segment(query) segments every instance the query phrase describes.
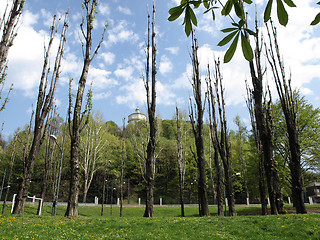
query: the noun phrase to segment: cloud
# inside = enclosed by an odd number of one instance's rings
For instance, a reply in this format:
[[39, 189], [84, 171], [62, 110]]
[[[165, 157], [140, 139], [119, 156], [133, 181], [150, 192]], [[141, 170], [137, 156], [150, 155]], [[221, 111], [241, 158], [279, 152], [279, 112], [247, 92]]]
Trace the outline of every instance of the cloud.
[[104, 3], [101, 2], [98, 6], [98, 9], [99, 13], [100, 13], [105, 16], [111, 15], [110, 14], [110, 8], [108, 4]]
[[165, 74], [172, 71], [172, 67], [173, 65], [169, 58], [165, 55], [164, 54], [161, 58], [160, 63], [159, 70], [161, 74]]
[[132, 13], [130, 9], [125, 7], [118, 6], [117, 10], [121, 13], [122, 13], [126, 15], [132, 15]]
[[93, 89], [95, 89], [97, 91], [112, 87], [113, 86], [118, 85], [118, 82], [111, 78], [110, 79], [111, 72], [107, 71], [106, 70], [93, 67], [90, 67], [90, 69], [88, 75], [88, 81], [93, 83]]
[[108, 65], [112, 65], [114, 63], [115, 59], [115, 57], [116, 57], [114, 53], [110, 52], [104, 52], [98, 55], [100, 59], [101, 58], [102, 58], [105, 64]]
[[115, 76], [119, 77], [117, 78], [122, 78], [126, 80], [126, 81], [130, 81], [128, 80], [132, 79], [132, 75], [134, 71], [133, 67], [131, 66], [129, 66], [125, 68], [119, 68], [114, 71]]
[[119, 104], [123, 104], [127, 105], [131, 108], [144, 104], [146, 101], [146, 94], [142, 79], [136, 79], [134, 82], [123, 85], [120, 88], [121, 94], [116, 97], [116, 102]]
[[172, 54], [175, 55], [177, 55], [179, 51], [179, 47], [168, 47], [164, 49], [168, 51]]
[[134, 31], [129, 29], [129, 25], [127, 21], [123, 20], [122, 20], [116, 24], [113, 28], [108, 31], [108, 37], [107, 42], [104, 43], [108, 46], [110, 46], [114, 44], [127, 42], [134, 43], [138, 41], [140, 39], [139, 38], [138, 34], [134, 33]]

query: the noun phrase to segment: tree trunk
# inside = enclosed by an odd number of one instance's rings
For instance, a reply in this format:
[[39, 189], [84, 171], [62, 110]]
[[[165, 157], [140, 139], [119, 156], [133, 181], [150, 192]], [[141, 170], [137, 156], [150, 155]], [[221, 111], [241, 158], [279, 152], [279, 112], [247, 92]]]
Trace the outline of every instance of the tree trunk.
[[[81, 125], [84, 115], [90, 112], [90, 105], [88, 101], [86, 109], [81, 117], [81, 110], [84, 92], [88, 73], [91, 62], [97, 53], [104, 39], [106, 29], [106, 25], [105, 27], [101, 39], [91, 57], [93, 23], [96, 13], [96, 8], [98, 4], [98, 0], [86, 0], [83, 2], [84, 8], [86, 11], [86, 16], [84, 21], [81, 25], [82, 34], [85, 41], [84, 58], [84, 62], [81, 76], [80, 77], [78, 85], [78, 89], [74, 108], [72, 126], [71, 130], [71, 110], [69, 110], [69, 124], [71, 140], [71, 153], [70, 160], [71, 176], [67, 209], [65, 213], [65, 217], [76, 217], [78, 214], [78, 200], [80, 180], [79, 157], [80, 137], [80, 133], [82, 129], [83, 129]], [[69, 109], [71, 109], [71, 105], [69, 105]], [[84, 25], [86, 27], [84, 30]]]
[[196, 124], [195, 121], [194, 114], [193, 112], [192, 103], [190, 103], [190, 122], [191, 120], [194, 135], [197, 154], [196, 160], [198, 169], [198, 184], [199, 206], [199, 216], [208, 216], [210, 215], [209, 211], [207, 190], [206, 173], [204, 152], [203, 131], [203, 117], [204, 111], [201, 96], [201, 81], [199, 67], [199, 63], [197, 54], [198, 48], [198, 44], [196, 38], [194, 37], [194, 33], [192, 30], [192, 53], [193, 75], [192, 83], [194, 98], [195, 98], [197, 113], [196, 120]]
[[154, 213], [153, 211], [154, 199], [154, 182], [155, 144], [155, 136], [156, 132], [155, 123], [155, 118], [156, 96], [156, 76], [157, 72], [156, 63], [156, 48], [155, 35], [156, 37], [155, 28], [155, 2], [153, 2], [152, 32], [151, 41], [152, 39], [152, 54], [151, 58], [152, 62], [151, 87], [151, 99], [150, 101], [149, 84], [149, 59], [150, 37], [150, 16], [148, 13], [148, 35], [147, 52], [147, 56], [146, 75], [145, 86], [147, 94], [147, 100], [149, 121], [150, 129], [149, 134], [150, 138], [147, 147], [147, 153], [145, 173], [146, 205], [144, 215], [144, 217], [153, 217]]

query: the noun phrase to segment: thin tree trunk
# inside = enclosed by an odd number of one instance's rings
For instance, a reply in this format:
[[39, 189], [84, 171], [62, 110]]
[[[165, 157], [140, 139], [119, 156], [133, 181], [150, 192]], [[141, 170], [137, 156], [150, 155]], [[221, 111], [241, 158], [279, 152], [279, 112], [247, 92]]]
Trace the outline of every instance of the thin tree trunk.
[[15, 150], [16, 148], [17, 134], [14, 138], [13, 143], [13, 147], [10, 160], [10, 163], [8, 175], [6, 186], [7, 187], [5, 195], [3, 202], [2, 215], [4, 215], [5, 211], [6, 203], [9, 191], [9, 188], [11, 179], [12, 171], [14, 163], [15, 157]]
[[197, 54], [198, 48], [198, 44], [193, 31], [192, 32], [192, 53], [193, 75], [192, 84], [195, 101], [197, 110], [196, 123], [192, 106], [192, 103], [190, 103], [190, 115], [189, 115], [192, 126], [195, 139], [196, 148], [197, 154], [196, 159], [198, 170], [198, 184], [199, 206], [199, 216], [209, 216], [208, 198], [207, 191], [206, 172], [204, 152], [203, 131], [203, 118], [204, 112], [201, 95], [201, 81], [199, 67], [199, 63]]
[[[89, 103], [87, 103], [85, 112], [81, 116], [81, 110], [84, 92], [88, 74], [89, 69], [91, 62], [97, 53], [104, 39], [106, 29], [106, 25], [105, 27], [101, 39], [91, 57], [93, 23], [96, 13], [96, 8], [98, 5], [98, 0], [86, 0], [82, 3], [86, 12], [86, 16], [80, 26], [83, 37], [85, 41], [84, 58], [84, 62], [82, 72], [79, 81], [77, 94], [74, 108], [72, 126], [71, 130], [71, 113], [69, 109], [69, 124], [71, 140], [71, 148], [70, 161], [71, 177], [69, 191], [68, 203], [67, 208], [65, 214], [66, 217], [78, 216], [78, 200], [80, 180], [80, 174], [79, 161], [80, 133], [82, 129], [81, 127], [83, 120], [83, 116], [89, 112], [90, 108]], [[68, 108], [71, 109], [71, 102]]]
[[150, 16], [148, 13], [148, 35], [147, 52], [147, 56], [146, 75], [145, 86], [147, 94], [147, 99], [148, 111], [150, 130], [149, 134], [150, 138], [147, 147], [147, 155], [145, 168], [146, 196], [146, 205], [144, 215], [144, 217], [153, 217], [154, 213], [153, 211], [154, 199], [154, 173], [155, 151], [155, 136], [156, 132], [155, 123], [155, 118], [156, 96], [156, 76], [157, 72], [156, 65], [156, 48], [155, 35], [156, 37], [155, 28], [155, 2], [153, 2], [152, 32], [151, 35], [152, 58], [152, 62], [151, 87], [151, 99], [150, 101], [149, 84], [149, 60], [150, 38]]
[[33, 171], [34, 164], [38, 157], [38, 155], [46, 133], [44, 122], [47, 116], [50, 111], [52, 106], [57, 83], [59, 77], [62, 57], [63, 55], [65, 40], [66, 42], [67, 21], [68, 11], [65, 16], [65, 20], [60, 39], [60, 42], [55, 61], [54, 71], [53, 72], [51, 82], [47, 93], [49, 68], [48, 66], [50, 50], [54, 39], [55, 34], [57, 31], [56, 26], [56, 16], [54, 17], [53, 24], [51, 28], [51, 34], [49, 44], [45, 54], [45, 57], [42, 74], [40, 82], [35, 115], [35, 124], [33, 136], [33, 140], [29, 154], [24, 160], [23, 173], [23, 177], [20, 183], [15, 205], [13, 210], [13, 214], [23, 214], [25, 201], [27, 197], [28, 192]]
[[298, 136], [299, 135], [297, 123], [297, 106], [294, 94], [291, 88], [291, 79], [287, 80], [285, 74], [284, 64], [281, 58], [278, 44], [277, 40], [277, 36], [276, 29], [271, 21], [271, 27], [273, 38], [273, 44], [268, 25], [266, 25], [267, 27], [269, 39], [269, 48], [266, 52], [267, 58], [272, 69], [274, 80], [276, 84], [278, 93], [280, 99], [281, 105], [285, 118], [287, 128], [289, 144], [290, 156], [289, 166], [291, 173], [291, 185], [293, 199], [296, 209], [296, 213], [307, 213], [304, 203], [304, 197], [303, 184], [301, 170], [301, 159], [300, 146]]

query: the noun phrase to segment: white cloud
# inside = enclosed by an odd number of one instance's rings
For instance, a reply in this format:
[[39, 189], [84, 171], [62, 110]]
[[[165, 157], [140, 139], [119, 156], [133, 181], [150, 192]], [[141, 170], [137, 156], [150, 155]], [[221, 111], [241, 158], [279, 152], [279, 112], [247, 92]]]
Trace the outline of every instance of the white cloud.
[[159, 70], [161, 74], [165, 74], [172, 71], [173, 65], [170, 59], [165, 55], [164, 54], [161, 58], [160, 63]]
[[93, 99], [96, 100], [101, 100], [109, 98], [111, 96], [111, 92], [109, 91], [105, 92], [95, 93], [93, 90]]
[[108, 32], [108, 37], [107, 42], [104, 43], [108, 46], [109, 46], [113, 44], [127, 42], [133, 43], [137, 42], [139, 38], [138, 34], [134, 33], [132, 29], [131, 31], [129, 28], [129, 24], [124, 20], [123, 20], [118, 23], [111, 29]]
[[108, 65], [112, 65], [114, 63], [115, 59], [115, 57], [116, 57], [114, 53], [110, 52], [104, 52], [98, 55], [100, 59], [101, 58], [102, 58], [105, 64]]
[[132, 79], [132, 75], [134, 71], [133, 67], [131, 66], [129, 66], [125, 68], [118, 68], [118, 69], [114, 71], [114, 73], [118, 78], [122, 78], [126, 80], [126, 81], [130, 81], [128, 80]]
[[179, 51], [179, 47], [168, 47], [164, 49], [168, 51], [172, 54], [175, 55], [177, 55]]
[[125, 7], [118, 6], [117, 10], [121, 13], [128, 15], [132, 15], [132, 13], [130, 9]]
[[92, 82], [93, 84], [93, 89], [100, 90], [105, 89], [118, 84], [118, 82], [110, 78], [111, 72], [102, 69], [94, 68], [96, 67], [91, 67], [89, 71], [88, 77], [88, 81]]
[[98, 9], [99, 13], [100, 13], [105, 16], [110, 15], [110, 8], [108, 4], [104, 3], [101, 2], [98, 6]]
[[117, 96], [116, 100], [118, 104], [125, 104], [129, 106], [130, 108], [134, 108], [137, 106], [144, 104], [146, 101], [146, 94], [142, 79], [136, 79], [136, 81], [135, 81], [130, 84], [122, 85], [123, 86], [119, 89], [124, 92], [122, 94]]

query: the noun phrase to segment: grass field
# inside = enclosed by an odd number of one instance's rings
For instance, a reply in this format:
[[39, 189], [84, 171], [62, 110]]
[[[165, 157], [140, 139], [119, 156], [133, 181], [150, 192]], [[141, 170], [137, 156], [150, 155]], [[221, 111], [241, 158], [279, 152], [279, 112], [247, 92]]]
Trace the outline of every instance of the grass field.
[[[177, 207], [155, 207], [155, 218], [142, 218], [144, 207], [125, 207], [123, 212], [125, 217], [119, 218], [119, 207], [113, 207], [113, 216], [110, 216], [110, 208], [104, 208], [105, 216], [100, 216], [101, 207], [79, 207], [79, 217], [75, 218], [67, 218], [63, 217], [65, 206], [58, 206], [57, 217], [50, 216], [51, 210], [51, 206], [44, 206], [42, 217], [36, 216], [36, 205], [27, 205], [23, 216], [15, 216], [8, 214], [0, 217], [0, 239], [300, 239], [320, 239], [320, 214], [310, 214], [300, 215], [292, 214], [273, 216], [264, 216], [254, 215], [260, 212], [260, 207], [237, 207], [238, 217], [218, 217], [213, 215], [209, 217], [201, 218], [197, 216], [197, 207], [186, 207], [186, 213], [187, 217], [183, 218], [179, 217], [181, 210]], [[308, 210], [319, 210], [320, 206], [308, 206]], [[211, 206], [210, 211], [216, 213], [216, 208]]]

